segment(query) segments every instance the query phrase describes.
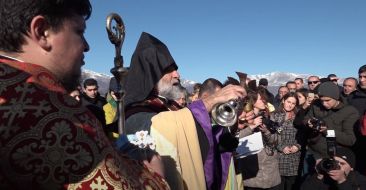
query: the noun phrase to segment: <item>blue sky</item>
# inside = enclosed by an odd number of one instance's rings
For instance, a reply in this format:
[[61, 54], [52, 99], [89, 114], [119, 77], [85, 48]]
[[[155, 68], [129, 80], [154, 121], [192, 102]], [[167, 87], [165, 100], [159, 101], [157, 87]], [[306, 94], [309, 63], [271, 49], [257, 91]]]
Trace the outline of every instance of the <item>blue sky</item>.
[[110, 70], [113, 66], [114, 48], [108, 39], [105, 29], [107, 15], [112, 12], [118, 13], [123, 19], [126, 29], [126, 36], [122, 49], [125, 66], [129, 66], [131, 57], [140, 35], [144, 31], [153, 35], [166, 44], [179, 67], [180, 77], [200, 82], [212, 76], [224, 82], [227, 76], [236, 76], [235, 71], [245, 72], [251, 75], [258, 74], [264, 74], [277, 71], [325, 76], [330, 73], [334, 73], [341, 77], [357, 76], [358, 68], [366, 63], [366, 1], [362, 0], [230, 0], [226, 1], [210, 0], [112, 0], [105, 1], [98, 0], [91, 0], [93, 11], [91, 18], [87, 22], [86, 36], [91, 49], [86, 55], [84, 69], [90, 70], [110, 75]]

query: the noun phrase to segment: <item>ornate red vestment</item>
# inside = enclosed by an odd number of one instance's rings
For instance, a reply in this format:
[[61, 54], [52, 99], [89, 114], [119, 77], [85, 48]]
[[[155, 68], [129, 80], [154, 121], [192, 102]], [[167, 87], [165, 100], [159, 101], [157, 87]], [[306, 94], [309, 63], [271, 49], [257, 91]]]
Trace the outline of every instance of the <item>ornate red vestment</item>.
[[100, 124], [93, 114], [83, 107], [71, 97], [66, 94], [64, 89], [50, 72], [43, 68], [36, 65], [0, 58], [0, 189], [113, 189], [169, 189], [163, 179], [157, 174], [150, 171], [141, 164], [119, 153], [113, 148], [104, 134]]

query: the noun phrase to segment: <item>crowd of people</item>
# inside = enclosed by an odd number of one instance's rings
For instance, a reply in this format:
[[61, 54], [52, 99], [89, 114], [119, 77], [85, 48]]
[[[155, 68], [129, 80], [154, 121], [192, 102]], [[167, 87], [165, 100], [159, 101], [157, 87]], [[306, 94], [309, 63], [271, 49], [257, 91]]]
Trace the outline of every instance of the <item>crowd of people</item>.
[[[111, 78], [107, 94], [100, 94], [97, 80], [90, 78], [80, 82], [81, 68], [84, 63], [84, 54], [90, 48], [83, 34], [86, 27], [85, 22], [91, 15], [92, 10], [89, 0], [36, 0], [0, 0], [0, 69], [0, 189], [183, 189], [208, 189], [212, 190], [241, 189], [251, 190], [264, 189], [272, 190], [343, 189], [366, 189], [366, 159], [363, 150], [366, 144], [366, 64], [358, 69], [358, 78], [348, 77], [341, 82], [335, 74], [330, 74], [325, 79], [315, 75], [307, 78], [295, 78], [279, 87], [276, 96], [266, 88], [271, 85], [267, 79], [252, 80], [243, 73], [237, 72], [239, 80], [229, 76], [226, 82], [210, 78], [195, 85], [191, 93], [181, 85], [177, 64], [164, 43], [149, 33], [142, 33], [132, 57], [129, 72], [122, 86], [116, 78]], [[237, 147], [245, 146], [241, 140], [254, 136], [259, 137], [255, 142], [262, 145], [258, 150], [244, 155]], [[118, 110], [121, 87], [126, 91], [123, 116]], [[119, 134], [118, 123], [124, 121], [124, 134]]]

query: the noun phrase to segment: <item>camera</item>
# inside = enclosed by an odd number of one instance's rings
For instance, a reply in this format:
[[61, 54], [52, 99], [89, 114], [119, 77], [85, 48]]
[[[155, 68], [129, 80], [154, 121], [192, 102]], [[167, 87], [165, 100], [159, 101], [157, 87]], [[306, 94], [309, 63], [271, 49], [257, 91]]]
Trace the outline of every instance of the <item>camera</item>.
[[267, 128], [271, 133], [276, 133], [274, 132], [281, 133], [283, 129], [282, 128], [278, 122], [273, 121], [267, 117], [266, 116], [264, 111], [260, 111], [262, 112], [259, 112], [258, 116], [262, 116], [262, 122]]
[[318, 172], [322, 174], [326, 174], [330, 171], [332, 170], [336, 170], [340, 169], [339, 163], [338, 161], [334, 159], [334, 157], [336, 154], [336, 147], [335, 134], [334, 130], [327, 130], [326, 143], [327, 141], [327, 150], [328, 158], [324, 158], [318, 163], [317, 168]]
[[310, 119], [310, 123], [313, 125], [313, 129], [317, 131], [320, 131], [322, 125], [323, 127], [325, 124], [324, 120], [317, 118], [314, 117]]

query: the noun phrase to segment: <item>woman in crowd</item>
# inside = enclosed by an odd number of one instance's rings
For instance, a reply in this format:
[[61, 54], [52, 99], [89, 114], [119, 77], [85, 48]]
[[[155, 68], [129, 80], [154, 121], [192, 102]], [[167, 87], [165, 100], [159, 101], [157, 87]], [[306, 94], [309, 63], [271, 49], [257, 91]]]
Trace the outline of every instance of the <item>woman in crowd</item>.
[[315, 95], [307, 89], [305, 88], [301, 88], [296, 91], [297, 97], [299, 101], [298, 108], [294, 122], [294, 127], [298, 130], [298, 134], [297, 136], [299, 140], [300, 143], [301, 141], [301, 155], [299, 171], [302, 176], [310, 172], [312, 172], [313, 168], [309, 168], [307, 163], [312, 161], [313, 160], [309, 159], [309, 155], [306, 155], [307, 145], [306, 146], [307, 137], [308, 133], [310, 133], [309, 129], [303, 124], [303, 120], [305, 116], [309, 110], [311, 105], [315, 99]]
[[285, 94], [282, 99], [278, 109], [271, 115], [271, 119], [276, 122], [281, 129], [280, 135], [281, 139], [276, 149], [279, 151], [279, 168], [281, 176], [281, 181], [280, 190], [289, 190], [296, 189], [295, 184], [298, 174], [301, 152], [300, 154], [301, 144], [298, 138], [296, 138], [297, 130], [293, 124], [297, 110], [298, 100], [297, 94], [293, 92], [288, 92], [290, 93]]
[[257, 189], [270, 189], [272, 190], [277, 188], [281, 181], [279, 172], [278, 163], [278, 157], [277, 152], [275, 148], [278, 142], [278, 134], [269, 130], [263, 123], [264, 120], [266, 120], [269, 114], [266, 104], [267, 103], [265, 95], [260, 91], [255, 92], [248, 92], [248, 103], [253, 102], [253, 111], [257, 116], [251, 124], [239, 124], [239, 128], [242, 128], [239, 133], [240, 138], [250, 135], [256, 132], [261, 132], [263, 139], [264, 148], [257, 154], [238, 159], [238, 163], [237, 167], [238, 171], [242, 173], [243, 181], [246, 190]]

